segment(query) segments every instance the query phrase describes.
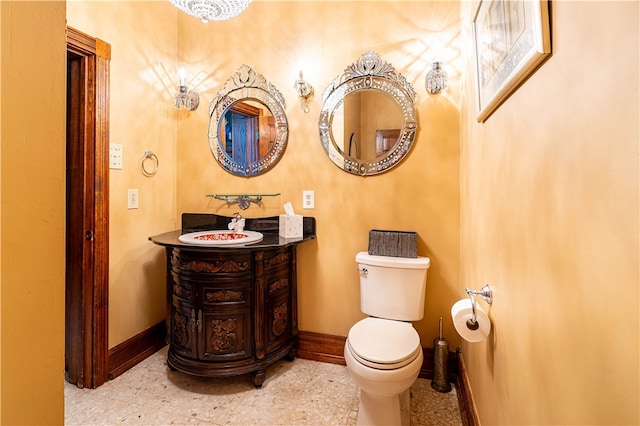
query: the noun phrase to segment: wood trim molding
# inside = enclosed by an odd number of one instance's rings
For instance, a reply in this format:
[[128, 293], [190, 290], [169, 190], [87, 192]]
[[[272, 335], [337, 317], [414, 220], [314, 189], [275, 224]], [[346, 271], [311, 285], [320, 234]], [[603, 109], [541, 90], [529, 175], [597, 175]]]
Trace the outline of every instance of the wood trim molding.
[[[298, 331], [297, 354], [299, 358], [343, 365], [346, 365], [344, 358], [344, 346], [346, 341], [346, 337], [303, 331]], [[433, 348], [423, 348], [423, 364], [420, 371], [419, 378], [433, 379], [434, 362]], [[447, 368], [449, 382], [456, 383], [458, 371], [457, 353], [450, 352]]]
[[[67, 165], [68, 170], [72, 170], [73, 196], [81, 195], [80, 213], [76, 212], [73, 221], [80, 228], [71, 230], [80, 238], [72, 238], [67, 250], [78, 254], [72, 258], [73, 266], [82, 270], [82, 275], [71, 280], [67, 275], [66, 327], [65, 348], [67, 361], [71, 360], [75, 365], [67, 364], [68, 380], [82, 387], [96, 388], [106, 381], [108, 368], [108, 331], [109, 239], [109, 92], [110, 44], [67, 26], [67, 51], [79, 64], [72, 78], [77, 89], [74, 115], [81, 117], [81, 122], [73, 135], [75, 143], [80, 147], [75, 155], [76, 163]], [[82, 236], [92, 234], [91, 238]]]
[[457, 354], [458, 372], [456, 383], [456, 388], [458, 399], [458, 404], [460, 409], [463, 426], [480, 426], [479, 418], [475, 404], [464, 360], [462, 353], [459, 350]]
[[96, 38], [90, 36], [76, 29], [71, 27], [67, 27], [67, 43], [71, 45], [74, 51], [80, 53], [96, 54]]
[[166, 345], [166, 331], [165, 320], [162, 321], [138, 334], [114, 347], [109, 349], [108, 366], [110, 380], [115, 378], [161, 349]]
[[96, 68], [95, 91], [95, 118], [96, 126], [94, 134], [94, 180], [93, 184], [95, 209], [93, 218], [95, 239], [94, 244], [95, 267], [94, 276], [94, 307], [95, 311], [94, 330], [95, 339], [101, 344], [103, 349], [93, 354], [96, 361], [95, 377], [108, 377], [108, 340], [108, 331], [109, 269], [109, 195], [110, 113], [110, 45], [96, 38], [96, 51], [95, 64]]
[[297, 355], [299, 358], [336, 364], [342, 365], [346, 365], [344, 358], [344, 345], [346, 341], [346, 337], [303, 331], [298, 331], [297, 350]]

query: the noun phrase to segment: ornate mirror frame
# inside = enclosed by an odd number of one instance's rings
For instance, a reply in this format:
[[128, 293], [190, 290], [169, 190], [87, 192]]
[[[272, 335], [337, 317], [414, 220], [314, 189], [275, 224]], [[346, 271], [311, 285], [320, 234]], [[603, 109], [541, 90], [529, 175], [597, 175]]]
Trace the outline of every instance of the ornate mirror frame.
[[[288, 123], [285, 111], [285, 100], [283, 96], [274, 85], [267, 81], [265, 77], [246, 65], [242, 65], [226, 82], [224, 87], [220, 90], [212, 101], [209, 110], [210, 120], [208, 137], [210, 148], [219, 165], [227, 171], [235, 175], [248, 177], [262, 174], [274, 167], [283, 154], [287, 144], [288, 136]], [[226, 151], [222, 149], [219, 136], [220, 123], [227, 111], [234, 105], [243, 101], [256, 101], [263, 104], [269, 109], [275, 120], [275, 142], [266, 155], [256, 161], [245, 164], [241, 164], [233, 160]]]
[[[363, 176], [379, 174], [387, 171], [396, 166], [403, 160], [410, 150], [415, 140], [417, 125], [415, 105], [416, 94], [412, 86], [403, 76], [396, 72], [393, 66], [384, 60], [374, 51], [367, 51], [354, 63], [345, 69], [343, 74], [335, 78], [325, 90], [322, 99], [323, 104], [320, 115], [319, 124], [320, 137], [323, 148], [333, 163], [346, 172]], [[331, 130], [332, 121], [337, 108], [343, 103], [346, 96], [355, 92], [371, 89], [381, 91], [390, 96], [399, 107], [403, 118], [403, 125], [396, 143], [390, 150], [372, 161], [360, 160], [345, 154], [337, 145]]]

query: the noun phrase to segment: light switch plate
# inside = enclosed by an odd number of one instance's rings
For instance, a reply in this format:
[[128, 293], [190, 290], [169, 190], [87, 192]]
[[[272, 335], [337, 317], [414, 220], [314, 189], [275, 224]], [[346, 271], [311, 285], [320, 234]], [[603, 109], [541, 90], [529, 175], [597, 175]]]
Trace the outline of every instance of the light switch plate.
[[110, 169], [123, 169], [123, 145], [121, 144], [110, 143]]
[[128, 209], [137, 209], [139, 208], [139, 204], [138, 189], [128, 189]]

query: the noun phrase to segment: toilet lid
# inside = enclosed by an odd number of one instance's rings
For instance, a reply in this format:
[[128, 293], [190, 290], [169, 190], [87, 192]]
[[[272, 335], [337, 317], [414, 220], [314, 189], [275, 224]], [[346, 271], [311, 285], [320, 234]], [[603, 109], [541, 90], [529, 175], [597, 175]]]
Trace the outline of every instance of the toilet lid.
[[382, 369], [391, 369], [400, 368], [410, 363], [420, 354], [421, 348], [419, 335], [410, 322], [404, 322], [370, 317], [362, 320], [355, 324], [349, 331], [347, 343], [354, 357], [363, 364], [373, 368]]

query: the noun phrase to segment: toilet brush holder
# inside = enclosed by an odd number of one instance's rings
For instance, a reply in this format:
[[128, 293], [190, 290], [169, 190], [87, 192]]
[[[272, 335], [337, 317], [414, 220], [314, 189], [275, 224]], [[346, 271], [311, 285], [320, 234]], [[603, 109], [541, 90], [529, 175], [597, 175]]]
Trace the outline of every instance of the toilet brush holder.
[[451, 385], [448, 380], [448, 368], [449, 346], [448, 341], [443, 337], [442, 326], [443, 322], [442, 317], [439, 320], [439, 338], [434, 339], [434, 364], [433, 379], [430, 386], [435, 390], [442, 393], [450, 392], [452, 389]]

